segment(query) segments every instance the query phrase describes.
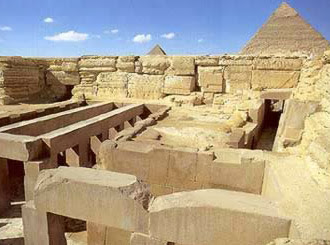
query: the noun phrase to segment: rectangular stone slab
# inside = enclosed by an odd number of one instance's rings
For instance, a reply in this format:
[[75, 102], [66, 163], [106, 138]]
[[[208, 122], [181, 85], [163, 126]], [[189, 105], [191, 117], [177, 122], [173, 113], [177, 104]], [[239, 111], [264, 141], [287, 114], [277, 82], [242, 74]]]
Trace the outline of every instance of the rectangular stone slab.
[[79, 122], [63, 128], [58, 129], [46, 134], [40, 136], [47, 145], [55, 151], [61, 152], [76, 145], [80, 138], [82, 140], [93, 136], [98, 135], [103, 132], [107, 129], [120, 125], [122, 123], [142, 114], [144, 110], [144, 104], [138, 104], [136, 105], [129, 105], [100, 115], [89, 119], [84, 121]]
[[148, 215], [139, 199], [143, 193], [142, 197], [148, 197], [148, 190], [145, 185], [141, 184], [135, 176], [99, 170], [77, 167], [79, 168], [69, 167], [59, 167], [61, 168], [42, 171], [37, 182], [34, 195], [35, 205], [38, 211], [47, 212], [95, 223], [111, 227], [128, 231], [135, 231], [146, 232], [148, 223]]
[[42, 145], [43, 144], [42, 140], [35, 137], [27, 136], [23, 136], [13, 135], [5, 133], [0, 133], [0, 157], [20, 161], [27, 161], [35, 159], [39, 157], [42, 153], [43, 148]]
[[26, 121], [13, 124], [0, 128], [0, 132], [16, 134], [23, 135], [36, 136], [47, 133], [53, 130], [70, 125], [70, 124], [85, 120], [99, 115], [111, 111], [114, 107], [113, 103], [101, 103], [92, 105], [78, 108], [38, 118]]
[[278, 237], [288, 237], [291, 221], [290, 219], [280, 216], [277, 207], [268, 200], [260, 196], [251, 194], [220, 190], [209, 189], [188, 192], [184, 192], [158, 197], [154, 200], [149, 208], [150, 216], [150, 234], [152, 237], [180, 244], [189, 244], [208, 245], [212, 244], [223, 245], [239, 245], [243, 244], [264, 245]]

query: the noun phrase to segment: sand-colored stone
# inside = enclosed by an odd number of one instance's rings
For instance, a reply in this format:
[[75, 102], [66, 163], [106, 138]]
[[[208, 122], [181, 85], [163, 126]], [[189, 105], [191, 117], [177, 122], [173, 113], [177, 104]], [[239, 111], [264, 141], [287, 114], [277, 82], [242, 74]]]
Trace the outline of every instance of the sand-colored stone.
[[[140, 231], [145, 232], [147, 229], [147, 223], [148, 215], [144, 208], [145, 202], [149, 196], [146, 186], [141, 183], [133, 176], [105, 171], [81, 168], [71, 168], [61, 167], [57, 169], [44, 171], [39, 175], [35, 190], [34, 199], [37, 210], [44, 212], [48, 212], [69, 217], [88, 221], [120, 229], [131, 231]], [[139, 196], [140, 200], [134, 200], [137, 195]], [[145, 193], [145, 195], [140, 194]]]
[[159, 241], [161, 240], [156, 239], [144, 234], [140, 233], [132, 233], [130, 241], [130, 245], [167, 245], [168, 243], [164, 241]]
[[165, 77], [163, 92], [166, 94], [170, 94], [189, 95], [195, 88], [195, 78], [191, 76], [175, 76], [169, 75]]
[[146, 74], [157, 75], [162, 75], [164, 74], [166, 69], [170, 66], [170, 62], [165, 56], [161, 56], [158, 55], [154, 56], [148, 56], [140, 57], [139, 61], [141, 62], [142, 66], [142, 73]]
[[194, 57], [184, 56], [173, 56], [171, 57], [170, 58], [170, 62], [171, 64], [169, 68], [166, 72], [166, 74], [175, 75], [194, 75], [195, 73], [195, 62]]
[[[265, 244], [275, 238], [288, 235], [290, 227], [290, 220], [286, 218], [279, 216], [277, 207], [266, 199], [255, 195], [219, 190], [200, 190], [196, 191], [178, 193], [165, 196], [157, 197], [151, 205], [149, 209], [150, 213], [150, 232], [151, 236], [162, 240], [166, 240], [181, 244], [198, 244], [202, 245], [217, 244], [224, 244], [228, 245], [235, 244]], [[200, 231], [203, 226], [203, 232]]]
[[253, 70], [252, 73], [252, 89], [258, 90], [269, 89], [273, 89], [292, 88], [296, 86], [298, 82], [299, 78], [299, 72], [293, 71], [283, 71], [261, 70]]
[[198, 67], [198, 84], [204, 92], [222, 92], [224, 91], [224, 87], [223, 80], [224, 82], [223, 75], [223, 68], [221, 67]]
[[164, 81], [164, 76], [162, 75], [144, 75], [132, 74], [128, 79], [128, 97], [130, 98], [147, 99], [159, 99], [163, 97], [163, 90], [162, 92]]

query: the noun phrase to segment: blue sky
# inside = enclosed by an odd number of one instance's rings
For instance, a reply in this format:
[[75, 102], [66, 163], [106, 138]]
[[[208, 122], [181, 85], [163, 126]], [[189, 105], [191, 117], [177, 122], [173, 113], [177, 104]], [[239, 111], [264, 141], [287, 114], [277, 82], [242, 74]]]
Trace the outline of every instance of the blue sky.
[[[268, 18], [275, 9], [281, 4], [282, 0], [0, 0], [0, 55], [41, 56], [77, 56], [90, 54], [101, 55], [141, 55], [146, 53], [157, 43], [161, 45], [168, 54], [212, 54], [233, 53], [238, 52]], [[289, 0], [288, 3], [298, 11], [303, 17], [324, 35], [326, 39], [330, 40], [330, 0]]]

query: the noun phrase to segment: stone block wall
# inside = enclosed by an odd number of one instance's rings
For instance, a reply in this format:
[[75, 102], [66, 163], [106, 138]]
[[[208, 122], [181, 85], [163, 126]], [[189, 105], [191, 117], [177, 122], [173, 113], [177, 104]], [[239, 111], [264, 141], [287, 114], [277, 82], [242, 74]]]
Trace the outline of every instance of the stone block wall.
[[250, 90], [248, 89], [260, 90], [272, 88], [290, 88], [295, 87], [299, 79], [300, 70], [303, 64], [304, 58], [298, 57], [264, 57], [242, 56], [143, 56], [129, 56], [125, 57], [105, 56], [85, 56], [80, 59], [78, 63], [81, 82], [74, 90], [74, 95], [79, 97], [82, 93], [88, 98], [105, 98], [103, 99], [117, 98], [159, 99], [167, 95], [189, 95], [193, 92], [199, 92], [208, 97], [215, 94], [226, 93], [235, 93], [239, 90]]
[[44, 84], [40, 77], [40, 68], [33, 62], [29, 60], [23, 59], [20, 57], [0, 57], [0, 91], [1, 103], [4, 104], [10, 103], [12, 101], [18, 101], [16, 102], [24, 101], [38, 93], [43, 89]]
[[302, 67], [305, 59], [301, 57], [283, 57], [267, 56], [261, 57], [229, 55], [223, 56], [85, 56], [78, 58], [32, 58], [10, 57], [0, 58], [0, 81], [2, 85], [2, 97], [8, 96], [18, 101], [29, 99], [32, 95], [51, 96], [55, 99], [60, 99], [68, 95], [68, 86], [73, 87], [72, 94], [77, 97], [84, 95], [87, 99], [105, 99], [126, 98], [149, 99], [159, 99], [167, 95], [189, 95], [194, 92], [200, 92], [206, 98], [213, 98], [214, 94], [233, 93], [243, 90], [260, 90], [274, 88], [292, 88], [297, 85]]
[[173, 148], [166, 146], [158, 145], [145, 141], [130, 141], [116, 142], [108, 140], [102, 143], [99, 152], [99, 156], [98, 167], [106, 170], [134, 175], [146, 182], [150, 185], [152, 193], [157, 196], [168, 194], [175, 192], [200, 189], [217, 188], [240, 191], [257, 194], [261, 193], [264, 169], [265, 164], [263, 160], [249, 158], [244, 155], [244, 150], [220, 149], [214, 152], [205, 152], [190, 148]]

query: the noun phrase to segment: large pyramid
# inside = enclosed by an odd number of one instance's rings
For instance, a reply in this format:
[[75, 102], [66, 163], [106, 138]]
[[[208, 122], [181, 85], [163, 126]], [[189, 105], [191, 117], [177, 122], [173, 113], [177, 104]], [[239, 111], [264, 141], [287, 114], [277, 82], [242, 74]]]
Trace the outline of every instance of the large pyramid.
[[148, 55], [166, 55], [165, 51], [157, 44], [149, 53], [146, 54]]
[[261, 28], [242, 50], [240, 54], [253, 55], [277, 55], [300, 54], [309, 54], [318, 55], [322, 54], [325, 50], [330, 48], [329, 42], [317, 31], [300, 16], [295, 9], [294, 9], [286, 3], [282, 3], [280, 7], [276, 10], [265, 24]]

